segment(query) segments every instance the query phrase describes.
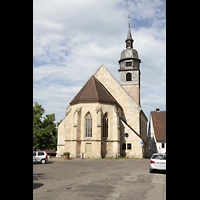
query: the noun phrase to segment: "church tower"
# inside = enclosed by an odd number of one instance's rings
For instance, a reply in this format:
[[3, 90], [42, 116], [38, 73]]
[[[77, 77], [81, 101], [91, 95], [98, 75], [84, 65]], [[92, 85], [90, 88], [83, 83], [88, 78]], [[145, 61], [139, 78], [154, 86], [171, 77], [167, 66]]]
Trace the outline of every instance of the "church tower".
[[133, 44], [134, 40], [132, 39], [130, 27], [130, 23], [128, 23], [129, 27], [128, 28], [128, 32], [126, 40], [125, 39], [126, 45], [126, 49], [121, 52], [121, 56], [119, 61], [118, 61], [120, 65], [119, 74], [119, 81], [120, 83], [123, 87], [138, 104], [140, 105], [140, 74], [141, 76], [140, 70], [140, 66], [141, 60], [139, 59], [137, 51], [134, 49], [133, 48]]

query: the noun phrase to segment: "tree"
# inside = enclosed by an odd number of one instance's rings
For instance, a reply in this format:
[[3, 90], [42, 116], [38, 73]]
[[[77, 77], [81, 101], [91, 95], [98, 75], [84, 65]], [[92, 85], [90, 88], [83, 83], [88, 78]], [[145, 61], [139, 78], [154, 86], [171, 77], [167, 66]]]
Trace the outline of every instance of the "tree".
[[57, 128], [59, 126], [62, 121], [61, 119], [58, 123], [57, 121]]
[[57, 132], [56, 123], [54, 123], [55, 119], [55, 114], [46, 114], [45, 118], [41, 116], [45, 113], [45, 109], [40, 105], [36, 102], [34, 102], [33, 111], [33, 147], [35, 147], [41, 149], [46, 149], [48, 148], [53, 149], [57, 147]]

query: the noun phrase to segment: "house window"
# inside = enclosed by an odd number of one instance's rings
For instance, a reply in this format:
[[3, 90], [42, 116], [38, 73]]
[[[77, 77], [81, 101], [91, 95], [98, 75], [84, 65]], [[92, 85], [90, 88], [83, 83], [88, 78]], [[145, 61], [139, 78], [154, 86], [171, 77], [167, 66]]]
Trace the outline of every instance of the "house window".
[[103, 137], [108, 137], [108, 120], [107, 113], [105, 113], [103, 117]]
[[125, 149], [130, 150], [131, 150], [132, 145], [130, 144], [132, 143], [127, 143], [127, 149], [126, 147], [126, 143], [122, 143], [122, 150], [127, 150]]
[[86, 137], [92, 137], [92, 118], [90, 113], [89, 112], [86, 116]]
[[132, 66], [132, 62], [126, 62], [126, 66]]
[[132, 73], [127, 73], [126, 76], [126, 81], [132, 81], [131, 74]]
[[131, 143], [128, 143], [127, 145], [127, 149], [130, 150], [131, 150]]
[[162, 144], [162, 148], [164, 148], [165, 144], [163, 142]]

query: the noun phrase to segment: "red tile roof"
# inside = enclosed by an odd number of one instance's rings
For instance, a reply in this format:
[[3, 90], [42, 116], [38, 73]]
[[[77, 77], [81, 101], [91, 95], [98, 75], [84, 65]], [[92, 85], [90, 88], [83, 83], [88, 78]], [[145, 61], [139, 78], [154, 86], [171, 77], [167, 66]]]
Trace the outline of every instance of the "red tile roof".
[[166, 111], [151, 111], [151, 113], [153, 124], [155, 136], [157, 141], [159, 142], [166, 141]]
[[[47, 149], [43, 150], [36, 148], [36, 151], [46, 151], [46, 153], [57, 153], [52, 149]], [[33, 151], [35, 151], [35, 148], [33, 148]]]
[[117, 102], [114, 98], [103, 85], [97, 78], [96, 79], [94, 75], [90, 77], [90, 78], [87, 82], [78, 93], [70, 103], [70, 105], [81, 102], [96, 101], [100, 101], [113, 103], [117, 103]]

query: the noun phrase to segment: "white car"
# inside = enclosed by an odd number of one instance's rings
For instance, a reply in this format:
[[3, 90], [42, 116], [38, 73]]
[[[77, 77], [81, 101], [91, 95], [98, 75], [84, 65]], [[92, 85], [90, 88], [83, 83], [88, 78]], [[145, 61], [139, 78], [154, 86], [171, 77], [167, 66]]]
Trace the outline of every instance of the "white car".
[[151, 158], [150, 161], [150, 174], [154, 169], [157, 170], [166, 170], [166, 154], [162, 153], [154, 153]]
[[43, 164], [46, 164], [48, 160], [47, 153], [44, 151], [33, 151], [33, 162], [39, 162]]

